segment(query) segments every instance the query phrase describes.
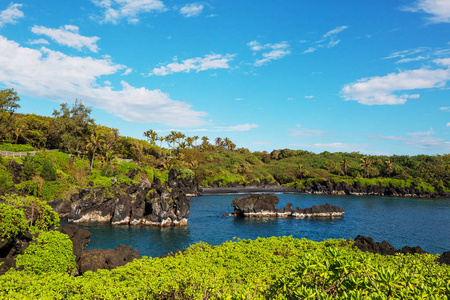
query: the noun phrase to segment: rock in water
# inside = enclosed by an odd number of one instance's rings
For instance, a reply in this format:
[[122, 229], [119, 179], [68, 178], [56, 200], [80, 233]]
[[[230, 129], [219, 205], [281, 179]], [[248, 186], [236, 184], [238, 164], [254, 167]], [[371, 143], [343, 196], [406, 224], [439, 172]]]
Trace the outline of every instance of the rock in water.
[[[186, 194], [194, 194], [199, 192], [197, 183], [181, 178], [179, 173], [175, 168], [169, 171], [169, 178], [167, 184], [162, 185], [158, 178], [152, 183], [144, 181], [134, 184], [129, 185], [121, 184], [115, 184], [108, 189], [101, 187], [83, 189], [79, 193], [72, 195], [70, 207], [69, 220], [76, 223], [87, 222], [109, 222], [114, 225], [136, 225], [141, 224], [155, 226], [186, 226], [190, 209], [190, 202]], [[53, 205], [54, 208], [67, 207], [59, 204], [60, 205]]]
[[288, 203], [283, 209], [277, 209], [276, 206], [279, 202], [279, 198], [272, 194], [253, 194], [243, 197], [234, 199], [231, 204], [234, 208], [235, 216], [256, 217], [283, 217], [306, 218], [341, 217], [344, 213], [343, 209], [337, 206], [332, 206], [328, 203], [323, 205], [316, 206], [316, 205], [311, 208], [302, 209], [298, 206], [294, 211], [292, 208], [292, 204]]

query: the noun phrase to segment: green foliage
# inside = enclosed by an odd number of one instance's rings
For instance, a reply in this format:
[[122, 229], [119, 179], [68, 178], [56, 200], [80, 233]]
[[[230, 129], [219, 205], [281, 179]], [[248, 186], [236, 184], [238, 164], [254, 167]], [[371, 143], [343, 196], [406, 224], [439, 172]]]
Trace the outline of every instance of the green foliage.
[[195, 174], [194, 171], [191, 170], [186, 168], [183, 168], [179, 169], [179, 170], [182, 178], [193, 179], [195, 178]]
[[40, 231], [38, 237], [34, 239], [26, 249], [24, 255], [19, 255], [16, 260], [17, 267], [23, 266], [25, 272], [29, 272], [37, 275], [49, 273], [70, 273], [74, 270], [76, 266], [72, 248], [73, 247], [72, 242], [67, 235], [56, 231]]
[[2, 165], [0, 165], [0, 190], [3, 191], [9, 191], [14, 185], [13, 179], [11, 174], [7, 171], [6, 167]]
[[22, 176], [27, 180], [31, 180], [33, 177], [37, 172], [38, 166], [34, 160], [32, 156], [25, 156], [23, 160], [23, 167]]
[[17, 152], [21, 152], [34, 151], [34, 147], [28, 144], [17, 144], [4, 143], [0, 144], [0, 150], [4, 151]]
[[46, 158], [43, 162], [42, 167], [40, 173], [41, 177], [42, 177], [47, 181], [55, 181], [57, 177], [56, 169], [50, 159]]
[[195, 244], [182, 253], [166, 258], [143, 258], [111, 271], [101, 270], [86, 273], [82, 276], [72, 277], [62, 273], [39, 275], [29, 272], [12, 271], [0, 277], [0, 298], [94, 299], [299, 299], [446, 299], [449, 293], [450, 266], [435, 264], [436, 255], [407, 255], [383, 256], [353, 249], [350, 242], [342, 240], [330, 240], [318, 242], [288, 237], [272, 237], [253, 240], [235, 240], [215, 247], [202, 243]]
[[49, 205], [43, 200], [30, 196], [20, 196], [16, 194], [5, 196], [0, 197], [0, 202], [13, 208], [14, 209], [22, 211], [26, 222], [30, 227], [34, 227], [40, 230], [48, 230], [55, 227], [59, 225], [60, 220], [57, 213], [53, 211]]
[[4, 203], [0, 203], [0, 241], [4, 238], [12, 238], [26, 231], [27, 226], [24, 214], [22, 210], [10, 205]]
[[42, 196], [42, 199], [46, 201], [51, 201], [58, 197], [60, 195], [61, 191], [60, 192], [61, 187], [59, 183], [57, 182], [47, 182], [47, 181], [43, 183], [41, 192]]

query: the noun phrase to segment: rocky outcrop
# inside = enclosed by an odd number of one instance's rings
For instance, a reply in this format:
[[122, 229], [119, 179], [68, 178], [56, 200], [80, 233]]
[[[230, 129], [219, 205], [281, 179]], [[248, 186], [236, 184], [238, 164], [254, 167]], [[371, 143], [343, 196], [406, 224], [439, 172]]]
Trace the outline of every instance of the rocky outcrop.
[[359, 249], [364, 252], [377, 253], [383, 255], [394, 255], [397, 253], [401, 253], [405, 254], [408, 253], [415, 254], [419, 254], [428, 253], [419, 246], [414, 247], [406, 246], [401, 249], [396, 250], [391, 244], [385, 241], [380, 242], [376, 242], [370, 237], [366, 237], [359, 234], [354, 240], [354, 245]]
[[[28, 232], [18, 236], [14, 238], [3, 238], [5, 239], [0, 238], [0, 276], [7, 272], [11, 268], [16, 268], [16, 259], [19, 254], [23, 255], [26, 248], [27, 248], [34, 237]], [[1, 231], [0, 234], [1, 237]]]
[[442, 264], [450, 265], [450, 251], [447, 251], [443, 253], [436, 261]]
[[276, 206], [279, 202], [279, 198], [272, 194], [253, 194], [243, 197], [234, 199], [231, 204], [234, 208], [234, 212], [236, 216], [251, 217], [283, 217], [306, 218], [319, 218], [340, 217], [344, 214], [344, 210], [337, 206], [332, 206], [328, 203], [323, 205], [315, 206], [308, 208], [302, 209], [298, 207], [294, 210], [291, 203], [288, 203], [283, 209], [277, 209]]
[[361, 186], [357, 181], [352, 184], [349, 184], [345, 182], [335, 182], [332, 180], [324, 180], [322, 181], [315, 181], [309, 186], [305, 188], [296, 190], [299, 192], [314, 194], [352, 195], [366, 195], [381, 196], [404, 197], [436, 198], [437, 197], [450, 197], [450, 193], [447, 193], [441, 189], [435, 193], [431, 193], [423, 190], [423, 188], [410, 187], [404, 188], [399, 187], [397, 188], [381, 186], [381, 184], [377, 185]]
[[99, 269], [103, 269], [110, 270], [124, 265], [132, 260], [140, 258], [140, 254], [138, 250], [132, 250], [132, 246], [119, 245], [116, 249], [109, 249], [103, 250], [99, 249], [87, 250], [83, 251], [80, 258], [77, 262], [77, 268], [80, 275], [88, 271], [95, 271]]
[[154, 226], [186, 226], [190, 209], [190, 202], [186, 194], [199, 194], [198, 183], [182, 178], [176, 168], [169, 171], [168, 182], [162, 185], [158, 178], [152, 183], [145, 181], [130, 185], [122, 184], [114, 184], [108, 189], [101, 187], [96, 187], [84, 189], [71, 197], [71, 201], [67, 201], [55, 200], [49, 203], [55, 211], [59, 213], [61, 217], [67, 217], [69, 221], [77, 223], [88, 222], [108, 222], [114, 225], [138, 225], [140, 224]]

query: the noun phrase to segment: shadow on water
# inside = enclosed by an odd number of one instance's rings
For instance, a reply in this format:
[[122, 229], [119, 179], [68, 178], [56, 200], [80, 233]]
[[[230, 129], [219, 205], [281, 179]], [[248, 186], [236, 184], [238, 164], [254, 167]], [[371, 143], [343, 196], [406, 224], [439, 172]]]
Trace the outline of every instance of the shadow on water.
[[93, 232], [88, 249], [102, 248], [114, 248], [121, 244], [130, 245], [144, 256], [158, 256], [186, 248], [200, 241], [215, 245], [231, 240], [235, 237], [242, 239], [255, 239], [259, 237], [282, 236], [290, 236], [318, 241], [333, 238], [353, 239], [359, 234], [373, 237], [375, 241], [386, 240], [398, 249], [404, 246], [419, 246], [431, 253], [440, 253], [450, 250], [450, 238], [448, 232], [450, 221], [450, 199], [387, 198], [367, 196], [343, 196], [292, 194], [276, 194], [281, 199], [276, 208], [282, 208], [289, 202], [302, 208], [328, 203], [342, 207], [345, 211], [344, 218], [324, 219], [262, 218], [244, 218], [224, 217], [223, 214], [234, 212], [230, 202], [235, 198], [244, 195], [227, 194], [223, 195], [207, 195], [191, 198], [191, 208], [187, 227], [160, 228], [141, 226], [114, 226], [98, 223], [79, 226]]

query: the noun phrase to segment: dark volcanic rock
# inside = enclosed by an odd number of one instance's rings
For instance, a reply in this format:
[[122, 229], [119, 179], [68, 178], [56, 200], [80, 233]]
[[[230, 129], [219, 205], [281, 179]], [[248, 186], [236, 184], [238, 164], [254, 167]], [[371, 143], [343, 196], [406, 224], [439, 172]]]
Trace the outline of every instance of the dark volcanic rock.
[[450, 251], [447, 251], [443, 253], [436, 261], [442, 264], [450, 265]]
[[450, 197], [450, 193], [446, 193], [443, 189], [438, 189], [437, 193], [431, 193], [415, 187], [414, 186], [405, 188], [397, 187], [399, 188], [388, 187], [382, 186], [381, 183], [377, 185], [361, 186], [357, 181], [352, 184], [349, 184], [345, 182], [335, 182], [332, 180], [323, 180], [321, 181], [315, 181], [309, 186], [303, 189], [297, 190], [300, 192], [316, 194], [352, 195], [368, 195], [383, 196], [406, 197], [421, 197], [425, 198], [436, 197]]
[[[190, 209], [190, 202], [186, 194], [198, 194], [200, 191], [196, 182], [182, 178], [176, 168], [169, 171], [168, 184], [162, 185], [158, 178], [152, 183], [144, 181], [134, 184], [129, 185], [123, 184], [115, 184], [107, 190], [102, 187], [83, 189], [77, 194], [72, 195], [71, 200], [71, 209], [69, 215], [69, 221], [77, 222], [109, 222], [114, 225], [134, 225], [141, 224], [155, 226], [186, 226]], [[57, 212], [60, 207], [61, 203], [55, 203], [51, 205]], [[63, 211], [67, 211], [66, 206]]]
[[235, 214], [239, 216], [262, 215], [266, 215], [268, 216], [277, 214], [276, 206], [279, 202], [279, 198], [272, 194], [253, 194], [243, 197], [234, 199], [231, 204], [234, 208]]
[[76, 261], [78, 261], [81, 256], [82, 252], [86, 249], [90, 241], [90, 236], [91, 238], [92, 233], [86, 230], [78, 228], [76, 225], [68, 224], [58, 228], [57, 230], [62, 233], [67, 234], [71, 240], [73, 244], [73, 252], [76, 257]]
[[274, 216], [279, 217], [311, 218], [320, 217], [341, 217], [345, 213], [343, 209], [337, 206], [332, 206], [328, 203], [323, 205], [318, 206], [314, 205], [314, 207], [302, 209], [298, 206], [294, 211], [292, 208], [292, 204], [288, 203], [283, 209], [277, 209], [276, 206], [279, 202], [279, 199], [273, 194], [253, 194], [243, 197], [234, 199], [231, 204], [234, 208], [234, 211], [237, 216], [256, 217]]
[[140, 254], [138, 250], [132, 250], [131, 246], [120, 245], [114, 249], [109, 249], [103, 250], [99, 249], [89, 250], [83, 251], [79, 260], [77, 263], [77, 268], [80, 274], [82, 274], [88, 271], [95, 271], [99, 269], [105, 269], [110, 270], [120, 266], [122, 266], [134, 259], [140, 258]]
[[24, 234], [14, 238], [3, 239], [5, 240], [0, 239], [0, 276], [7, 272], [11, 268], [16, 268], [16, 257], [20, 254], [24, 254], [25, 249], [29, 246], [29, 244], [34, 237], [28, 232]]
[[401, 249], [397, 250], [389, 243], [385, 241], [380, 242], [376, 242], [370, 237], [366, 237], [359, 234], [354, 240], [354, 245], [362, 251], [367, 252], [377, 253], [383, 255], [393, 255], [397, 253], [410, 254], [423, 254], [428, 252], [423, 250], [420, 246], [413, 247], [405, 246]]
[[69, 201], [61, 199], [55, 199], [52, 201], [47, 202], [47, 204], [49, 204], [53, 211], [57, 212], [59, 214], [60, 218], [67, 218], [70, 216], [71, 212], [71, 204], [73, 204]]

